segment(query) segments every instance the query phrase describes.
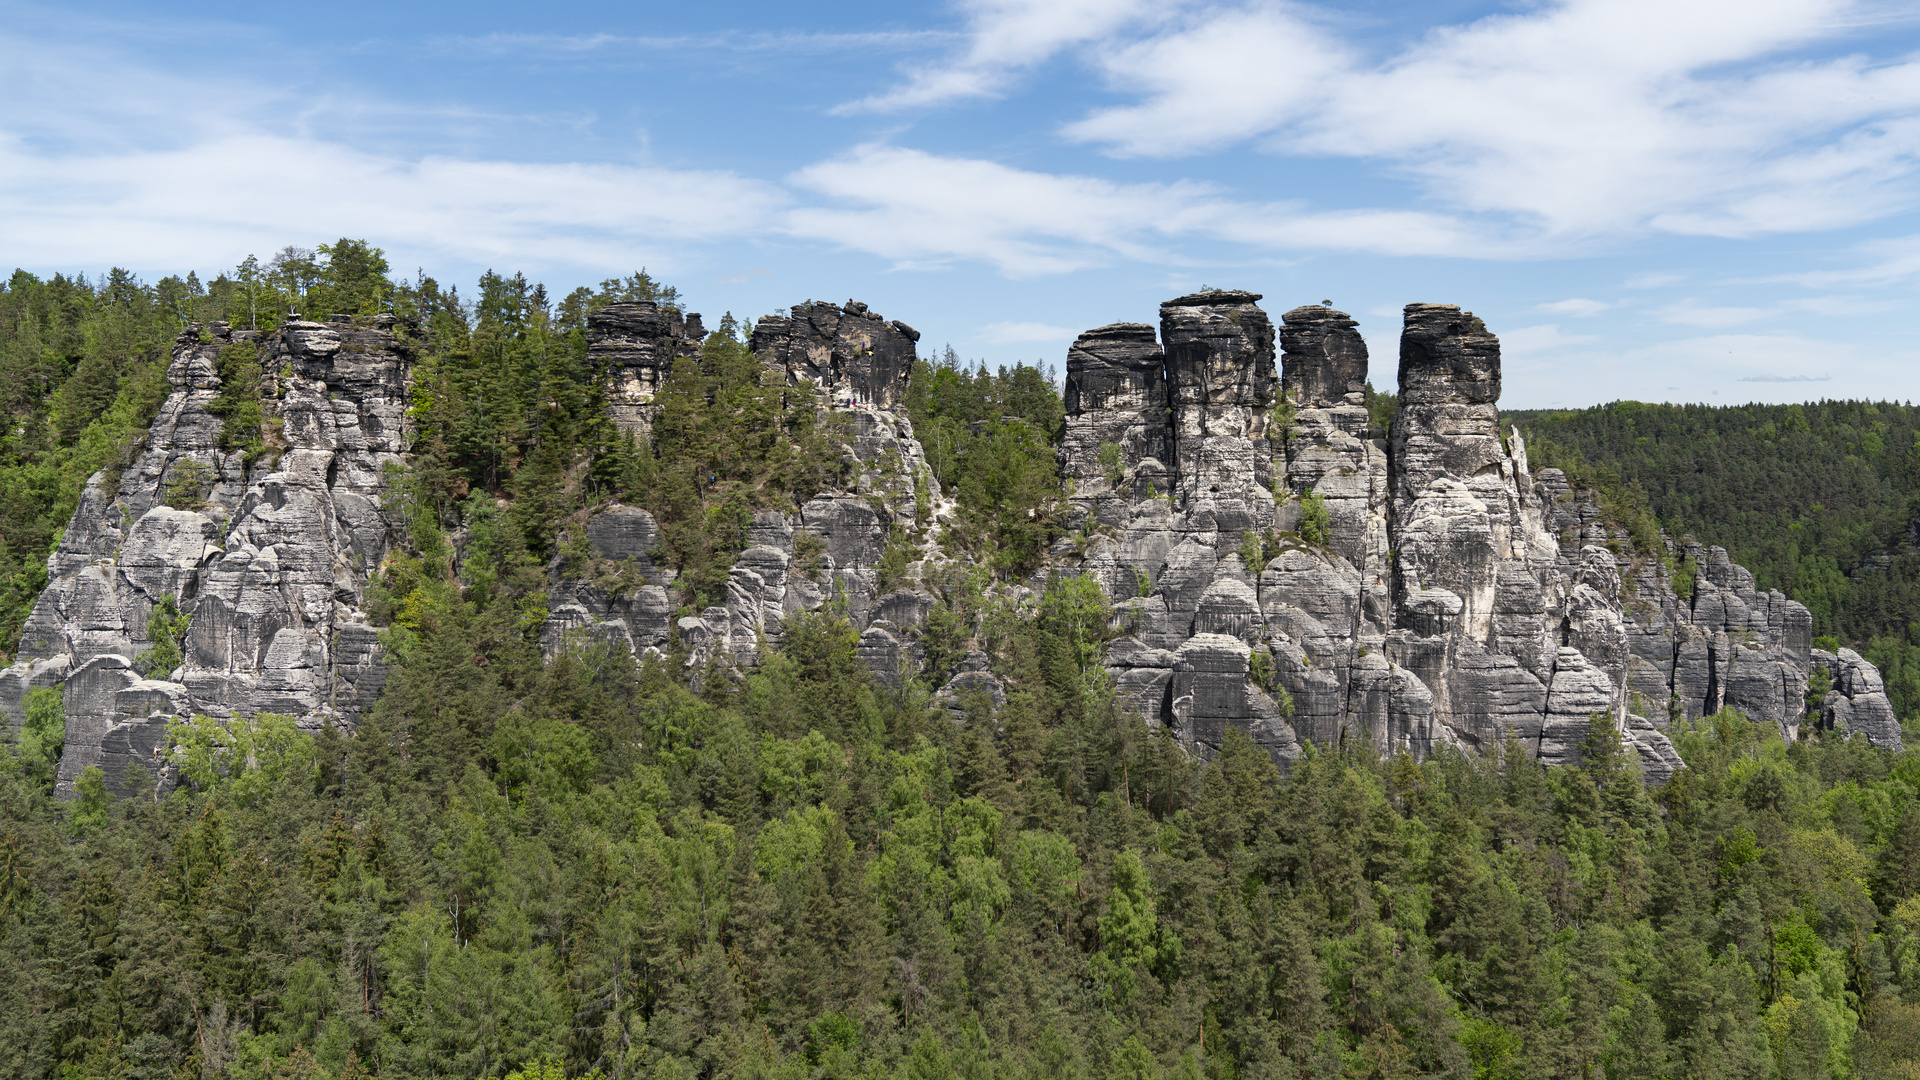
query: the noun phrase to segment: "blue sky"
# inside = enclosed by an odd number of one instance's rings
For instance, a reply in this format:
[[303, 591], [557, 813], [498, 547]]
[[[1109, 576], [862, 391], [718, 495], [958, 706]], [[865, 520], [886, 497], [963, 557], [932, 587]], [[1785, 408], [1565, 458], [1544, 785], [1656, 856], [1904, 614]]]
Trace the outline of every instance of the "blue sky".
[[1914, 5], [1826, 0], [1302, 4], [1192, 0], [968, 0], [945, 4], [330, 4], [324, 8], [228, 3], [0, 7], [0, 263], [40, 272], [216, 273], [250, 254], [358, 235], [385, 248], [395, 268], [468, 285], [484, 268], [525, 272], [559, 290], [642, 267], [679, 286], [694, 311], [752, 317], [808, 299], [861, 299], [971, 358], [1061, 364], [1073, 334], [1114, 320], [1154, 321], [1158, 301], [1204, 284], [1260, 290], [1271, 312], [1325, 299], [1357, 316], [1373, 348], [1375, 385], [1392, 385], [1400, 306], [1411, 301], [1457, 302], [1481, 315], [1505, 342], [1507, 406], [1583, 405], [1622, 398], [1723, 403], [1838, 397], [1920, 399], [1920, 11]]

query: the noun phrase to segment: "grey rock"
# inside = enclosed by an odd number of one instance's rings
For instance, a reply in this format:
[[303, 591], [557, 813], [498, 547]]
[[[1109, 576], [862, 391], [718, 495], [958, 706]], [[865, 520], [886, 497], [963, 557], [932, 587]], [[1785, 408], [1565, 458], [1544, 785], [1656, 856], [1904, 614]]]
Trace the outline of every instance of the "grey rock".
[[1298, 406], [1313, 407], [1344, 405], [1351, 394], [1365, 394], [1368, 371], [1368, 351], [1355, 322], [1348, 314], [1317, 304], [1290, 309], [1283, 317], [1280, 339], [1283, 352], [1283, 385], [1288, 397]]
[[1063, 476], [1073, 481], [1077, 495], [1108, 493], [1112, 488], [1100, 458], [1103, 445], [1117, 446], [1119, 468], [1130, 471], [1149, 458], [1160, 464], [1172, 459], [1164, 356], [1151, 325], [1119, 322], [1082, 334], [1069, 349], [1064, 396], [1066, 419], [1064, 440], [1058, 452]]
[[676, 359], [697, 356], [704, 335], [698, 314], [688, 317], [677, 310], [646, 301], [608, 304], [589, 313], [587, 330], [589, 367], [608, 376], [607, 395], [610, 416], [623, 432], [631, 433], [644, 442], [650, 439], [655, 396], [667, 378]]
[[[20, 661], [0, 682], [0, 710], [18, 716], [18, 696], [64, 664], [63, 695], [73, 726], [57, 789], [64, 795], [86, 764], [101, 763], [116, 784], [122, 770], [164, 734], [164, 724], [144, 717], [198, 712], [225, 719], [269, 710], [354, 724], [383, 686], [386, 669], [360, 606], [367, 584], [392, 546], [393, 524], [385, 515], [385, 466], [401, 461], [411, 354], [386, 320], [341, 319], [323, 323], [291, 320], [259, 345], [264, 413], [279, 424], [278, 441], [252, 462], [218, 448], [222, 420], [206, 411], [219, 392], [219, 351], [248, 337], [216, 324], [204, 343], [196, 326], [176, 340], [168, 370], [170, 389], [137, 456], [115, 476], [94, 476], [49, 565], [50, 580], [23, 633]], [[163, 680], [139, 678], [130, 662], [152, 646], [146, 621], [156, 602], [170, 594], [191, 618], [183, 666]], [[164, 498], [194, 468], [202, 477], [193, 506], [169, 507]]]
[[754, 327], [750, 349], [794, 386], [809, 380], [832, 403], [848, 402], [889, 411], [902, 403], [910, 379], [918, 335], [903, 324], [887, 322], [859, 302], [849, 300], [845, 307], [814, 301], [792, 307], [790, 316], [762, 316]]

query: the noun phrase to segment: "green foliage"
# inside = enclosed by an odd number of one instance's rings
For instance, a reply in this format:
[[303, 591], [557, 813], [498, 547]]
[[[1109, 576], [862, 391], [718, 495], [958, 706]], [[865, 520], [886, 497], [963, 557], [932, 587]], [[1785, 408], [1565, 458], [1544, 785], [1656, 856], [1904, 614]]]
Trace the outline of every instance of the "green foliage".
[[819, 414], [816, 395], [810, 387], [788, 387], [769, 376], [768, 369], [747, 350], [747, 328], [728, 315], [708, 338], [698, 357], [677, 360], [657, 395], [652, 444], [617, 444], [593, 463], [597, 482], [624, 500], [650, 508], [661, 525], [666, 557], [681, 573], [679, 584], [687, 601], [718, 600], [734, 558], [744, 547], [753, 512], [773, 508], [792, 510], [816, 494], [846, 481], [848, 464], [840, 447], [839, 416]]
[[170, 507], [176, 509], [198, 509], [204, 506], [213, 480], [212, 470], [203, 463], [191, 458], [181, 457], [175, 459], [167, 469], [163, 492], [163, 501]]
[[824, 568], [825, 541], [813, 531], [801, 530], [794, 533], [794, 551], [792, 565], [794, 572], [810, 580], [818, 580]]
[[1312, 545], [1325, 545], [1331, 540], [1332, 532], [1330, 514], [1323, 496], [1317, 491], [1309, 491], [1301, 497], [1302, 513], [1298, 530], [1302, 540]]
[[70, 825], [76, 833], [84, 836], [94, 833], [106, 825], [109, 815], [108, 806], [109, 798], [103, 770], [95, 765], [88, 765], [81, 772], [75, 783], [76, 798], [70, 813]]
[[208, 412], [223, 419], [217, 445], [224, 451], [240, 451], [250, 459], [264, 448], [263, 413], [261, 399], [262, 374], [258, 346], [249, 341], [222, 347], [219, 356], [220, 391], [215, 400], [207, 405]]
[[[538, 643], [549, 566], [584, 559], [578, 527], [601, 500], [619, 496], [656, 512], [691, 601], [719, 586], [753, 510], [793, 505], [840, 469], [837, 442], [803, 393], [763, 383], [733, 326], [670, 374], [651, 448], [608, 429], [580, 334], [586, 311], [615, 297], [671, 299], [643, 274], [549, 304], [539, 287], [490, 274], [472, 305], [427, 283], [371, 282], [373, 252], [329, 248], [255, 268], [253, 318], [276, 288], [317, 304], [391, 305], [419, 326], [421, 450], [390, 490], [407, 538], [368, 593], [395, 662], [381, 696], [350, 734], [274, 716], [173, 720], [163, 775], [183, 781], [171, 797], [108, 805], [104, 775], [82, 771], [65, 812], [50, 796], [64, 722], [58, 694], [30, 696], [14, 768], [0, 772], [0, 1076], [942, 1076], [1902, 1076], [1920, 1059], [1920, 759], [1826, 733], [1788, 746], [1733, 711], [1672, 728], [1689, 768], [1649, 796], [1634, 752], [1604, 715], [1591, 720], [1578, 766], [1543, 768], [1517, 746], [1381, 760], [1363, 740], [1308, 750], [1286, 771], [1233, 725], [1204, 763], [1124, 709], [1100, 662], [1115, 614], [1094, 577], [1062, 577], [1018, 602], [985, 589], [1056, 538], [1058, 398], [1036, 370], [991, 376], [944, 362], [916, 375], [914, 415], [980, 562], [928, 572], [927, 671], [885, 686], [863, 669], [855, 629], [829, 611], [794, 615], [759, 666], [689, 687], [680, 656], [637, 661], [626, 649], [579, 645], [547, 661]], [[977, 646], [1005, 684], [1004, 707], [975, 694], [953, 717], [928, 694]], [[1920, 643], [1888, 633], [1889, 681], [1920, 675]], [[1252, 675], [1292, 714], [1270, 656], [1257, 652]], [[825, 551], [796, 548], [796, 572], [818, 572]], [[169, 287], [151, 301], [171, 312], [193, 294]], [[155, 645], [185, 631], [175, 605]], [[147, 789], [135, 766], [115, 786]]]
[[1371, 430], [1378, 432], [1381, 438], [1390, 434], [1394, 418], [1397, 413], [1399, 402], [1397, 394], [1376, 391], [1369, 380], [1364, 389], [1365, 403], [1369, 413], [1369, 425]]
[[7, 421], [0, 428], [0, 658], [14, 647], [20, 627], [46, 581], [45, 560], [78, 503], [82, 487], [97, 470], [119, 468], [167, 394], [165, 374], [169, 346], [188, 318], [201, 318], [220, 303], [189, 276], [189, 283], [170, 277], [154, 288], [117, 268], [95, 281], [58, 275], [46, 281], [19, 270], [0, 283], [0, 407]]
[[15, 756], [21, 774], [38, 790], [51, 791], [66, 738], [66, 718], [61, 690], [53, 688], [39, 688], [29, 692], [24, 701], [25, 718], [17, 737]]
[[913, 554], [912, 538], [902, 526], [895, 524], [889, 530], [888, 539], [877, 567], [877, 583], [879, 590], [883, 593], [895, 587], [905, 576]]
[[283, 783], [301, 784], [312, 778], [315, 767], [313, 739], [298, 729], [292, 717], [270, 713], [261, 714], [224, 721], [204, 716], [170, 720], [166, 728], [172, 747], [168, 755], [185, 782], [204, 792], [219, 792], [241, 806], [252, 805]]
[[[825, 614], [795, 618], [781, 648], [723, 692], [694, 695], [667, 662], [639, 665], [624, 650], [578, 649], [544, 664], [503, 606], [447, 596], [416, 621], [415, 640], [356, 733], [302, 734], [284, 718], [175, 721], [171, 762], [186, 782], [170, 799], [113, 806], [86, 773], [64, 818], [43, 786], [0, 777], [0, 935], [17, 974], [0, 993], [0, 1066], [9, 1076], [118, 1075], [200, 1061], [216, 1075], [384, 1076], [725, 1075], [762, 1076], [1221, 1075], [1835, 1075], [1919, 1064], [1920, 930], [1920, 764], [1836, 735], [1785, 746], [1733, 711], [1674, 729], [1689, 767], [1651, 798], [1639, 784], [1634, 754], [1604, 715], [1591, 721], [1578, 767], [1542, 768], [1518, 749], [1380, 761], [1368, 748], [1310, 749], [1285, 775], [1237, 728], [1204, 766], [1119, 715], [1094, 678], [1106, 607], [1092, 578], [1063, 578], [1032, 606], [976, 613], [1009, 702], [981, 724], [958, 724], [865, 675], [850, 626]], [[59, 1013], [36, 1007], [61, 995], [114, 1007]]]
[[1283, 447], [1291, 442], [1297, 422], [1297, 406], [1288, 394], [1282, 393], [1274, 406], [1270, 420], [1270, 441], [1278, 441]]
[[[1008, 579], [1025, 577], [1039, 568], [1049, 544], [1065, 531], [1058, 520], [1067, 505], [1053, 450], [1064, 430], [1064, 405], [1050, 378], [1036, 367], [968, 370], [950, 347], [937, 363], [916, 362], [906, 404], [915, 433], [943, 490], [960, 504], [961, 522], [945, 534], [948, 543], [977, 555]], [[1110, 459], [1116, 469], [1122, 460], [1117, 445]]]
[[1670, 576], [1670, 582], [1675, 594], [1684, 604], [1692, 603], [1695, 583], [1698, 577], [1699, 567], [1694, 558], [1689, 554], [1682, 557], [1678, 564], [1673, 567]]
[[1257, 575], [1264, 569], [1266, 561], [1263, 557], [1265, 546], [1260, 535], [1250, 530], [1244, 530], [1238, 551], [1244, 567], [1251, 573]]
[[1101, 444], [1098, 454], [1098, 461], [1102, 476], [1109, 488], [1116, 491], [1120, 488], [1125, 476], [1125, 465], [1121, 446], [1117, 443], [1109, 442]]
[[168, 593], [162, 596], [149, 612], [147, 631], [152, 647], [143, 651], [135, 658], [134, 668], [144, 676], [164, 678], [184, 662], [183, 644], [191, 622], [191, 616], [181, 611], [174, 596]]

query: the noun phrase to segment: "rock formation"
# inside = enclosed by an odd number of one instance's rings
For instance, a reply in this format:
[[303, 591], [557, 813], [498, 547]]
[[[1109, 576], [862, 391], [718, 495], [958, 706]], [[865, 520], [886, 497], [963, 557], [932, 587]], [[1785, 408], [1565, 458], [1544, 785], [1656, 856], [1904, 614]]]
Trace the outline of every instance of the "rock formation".
[[[16, 665], [0, 674], [0, 707], [18, 725], [28, 689], [61, 686], [69, 729], [58, 782], [66, 792], [84, 767], [98, 763], [116, 786], [132, 764], [162, 773], [166, 720], [191, 713], [228, 717], [269, 711], [290, 714], [315, 727], [332, 716], [349, 725], [376, 699], [385, 677], [375, 631], [359, 608], [365, 585], [390, 550], [391, 525], [385, 510], [385, 466], [401, 461], [410, 357], [387, 315], [364, 321], [338, 315], [328, 322], [291, 321], [265, 341], [247, 331], [189, 326], [176, 343], [167, 377], [173, 389], [129, 465], [93, 476], [49, 566], [51, 580], [26, 623]], [[220, 448], [223, 419], [207, 410], [219, 396], [221, 352], [246, 344], [257, 347], [267, 448], [253, 458]], [[135, 665], [150, 648], [149, 615], [168, 596], [190, 618], [179, 667], [141, 673]]]
[[705, 334], [698, 314], [684, 316], [676, 309], [644, 301], [614, 303], [596, 309], [588, 315], [589, 369], [604, 374], [609, 413], [621, 430], [645, 441], [650, 438], [654, 410], [653, 399], [677, 359], [696, 356]]
[[902, 322], [884, 320], [861, 302], [849, 300], [844, 307], [812, 301], [791, 308], [791, 316], [764, 316], [757, 321], [749, 347], [775, 370], [783, 371], [790, 385], [810, 380], [833, 405], [863, 405], [890, 412], [904, 403], [901, 399], [910, 377], [919, 333]]
[[[1471, 313], [1443, 304], [1408, 305], [1398, 360], [1399, 409], [1387, 431], [1368, 408], [1368, 351], [1351, 316], [1316, 304], [1288, 310], [1277, 329], [1252, 292], [1206, 291], [1162, 304], [1158, 326], [1121, 322], [1086, 332], [1068, 350], [1060, 470], [1071, 486], [1070, 528], [1035, 581], [1003, 588], [1009, 603], [1029, 602], [1054, 574], [1089, 575], [1112, 607], [1105, 667], [1118, 698], [1204, 756], [1238, 727], [1284, 766], [1313, 744], [1363, 740], [1379, 752], [1485, 751], [1510, 740], [1546, 763], [1576, 762], [1594, 714], [1610, 717], [1656, 783], [1682, 766], [1664, 732], [1671, 722], [1735, 706], [1790, 738], [1802, 721], [1812, 671], [1829, 686], [1814, 721], [1898, 748], [1901, 736], [1878, 673], [1855, 653], [1813, 650], [1809, 614], [1713, 549], [1688, 543], [1640, 552], [1556, 469], [1532, 473], [1519, 431], [1499, 426], [1500, 343]], [[219, 448], [220, 351], [252, 337], [222, 326], [181, 336], [169, 374], [173, 389], [136, 461], [93, 479], [50, 567], [52, 580], [25, 629], [20, 663], [0, 674], [0, 705], [17, 724], [30, 688], [61, 686], [70, 732], [61, 785], [97, 761], [119, 785], [129, 764], [160, 761], [166, 718], [194, 712], [226, 717], [270, 710], [350, 724], [376, 697], [385, 672], [360, 597], [392, 544], [382, 469], [401, 458], [409, 356], [383, 320], [336, 318], [328, 323], [292, 322], [258, 348], [273, 446], [251, 462]], [[925, 659], [916, 635], [937, 601], [917, 583], [953, 558], [940, 544], [952, 514], [903, 412], [919, 335], [851, 300], [843, 306], [810, 302], [756, 324], [750, 346], [779, 383], [812, 388], [849, 464], [846, 482], [790, 511], [756, 515], [724, 592], [698, 611], [676, 611], [654, 517], [643, 507], [611, 506], [585, 524], [594, 569], [570, 579], [555, 565], [542, 641], [550, 652], [584, 640], [681, 658], [696, 679], [713, 663], [746, 665], [800, 613], [834, 605], [860, 633], [859, 657], [891, 681]], [[608, 380], [611, 416], [638, 439], [650, 438], [654, 396], [675, 360], [698, 354], [700, 318], [642, 302], [602, 307], [588, 319], [589, 357]], [[192, 618], [179, 668], [139, 674], [151, 610], [168, 595]], [[973, 649], [937, 696], [959, 717], [1007, 700], [986, 653]], [[906, 549], [906, 584], [881, 580], [889, 547]], [[1674, 592], [1674, 566], [1698, 568], [1684, 596]]]
[[[920, 562], [935, 551], [939, 527], [952, 515], [904, 413], [904, 395], [912, 373], [917, 333], [903, 323], [886, 321], [855, 300], [843, 307], [820, 303], [797, 305], [792, 316], [763, 316], [751, 336], [750, 347], [776, 378], [789, 385], [811, 384], [838, 427], [853, 476], [844, 490], [818, 492], [794, 513], [760, 512], [748, 531], [748, 545], [733, 565], [725, 595], [696, 613], [675, 618], [667, 589], [674, 572], [656, 565], [650, 555], [659, 534], [654, 518], [644, 509], [620, 507], [597, 514], [586, 526], [594, 555], [623, 568], [611, 577], [555, 581], [541, 641], [550, 652], [583, 635], [588, 639], [620, 642], [638, 653], [666, 650], [676, 639], [687, 646], [686, 664], [698, 668], [717, 655], [750, 664], [762, 642], [778, 646], [784, 621], [797, 612], [816, 610], [838, 597], [861, 634], [860, 655], [885, 678], [915, 655], [909, 632], [923, 621], [930, 598], [909, 591], [883, 591], [878, 570], [890, 541], [911, 543]], [[591, 355], [611, 353], [603, 337], [620, 329], [597, 318], [588, 326]]]

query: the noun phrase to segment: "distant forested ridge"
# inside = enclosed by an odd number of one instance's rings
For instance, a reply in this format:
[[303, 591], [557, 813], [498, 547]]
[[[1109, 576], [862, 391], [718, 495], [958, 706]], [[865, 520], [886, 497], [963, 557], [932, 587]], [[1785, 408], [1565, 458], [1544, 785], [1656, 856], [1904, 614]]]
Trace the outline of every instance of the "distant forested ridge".
[[1625, 401], [1574, 411], [1506, 411], [1505, 418], [1520, 425], [1535, 467], [1556, 466], [1597, 487], [1621, 516], [1651, 515], [1669, 534], [1723, 547], [1754, 574], [1758, 588], [1778, 588], [1813, 612], [1815, 632], [1854, 645], [1880, 668], [1902, 718], [1920, 715], [1920, 543], [1920, 408], [1901, 403], [1833, 400], [1786, 405], [1670, 405]]

